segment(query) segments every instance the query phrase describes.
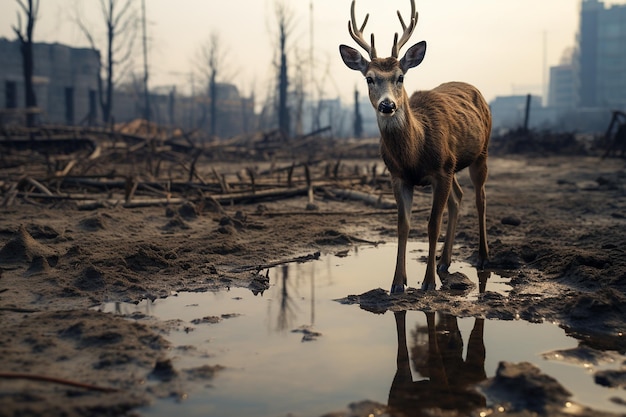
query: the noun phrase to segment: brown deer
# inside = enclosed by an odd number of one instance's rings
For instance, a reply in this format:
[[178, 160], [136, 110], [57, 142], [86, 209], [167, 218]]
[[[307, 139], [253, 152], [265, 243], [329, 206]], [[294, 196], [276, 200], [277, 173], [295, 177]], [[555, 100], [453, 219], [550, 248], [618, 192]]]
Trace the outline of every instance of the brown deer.
[[[351, 69], [361, 71], [368, 85], [370, 100], [376, 112], [381, 137], [380, 146], [381, 155], [392, 176], [393, 189], [398, 208], [398, 249], [396, 265], [390, 293], [403, 292], [406, 284], [406, 246], [409, 233], [414, 186], [431, 184], [433, 189], [432, 207], [428, 224], [429, 249], [426, 273], [421, 289], [435, 289], [435, 270], [446, 271], [450, 265], [454, 237], [463, 192], [454, 174], [467, 166], [475, 189], [479, 226], [479, 267], [482, 268], [488, 257], [485, 222], [486, 200], [484, 187], [487, 176], [487, 151], [491, 128], [491, 117], [489, 107], [479, 91], [469, 84], [458, 82], [445, 83], [432, 90], [415, 92], [410, 98], [403, 86], [404, 77], [408, 70], [419, 65], [425, 56], [426, 42], [422, 41], [410, 47], [402, 58], [398, 59], [399, 51], [412, 35], [418, 19], [414, 0], [411, 0], [411, 18], [407, 27], [399, 11], [397, 12], [404, 32], [399, 40], [395, 33], [391, 58], [377, 58], [373, 33], [369, 45], [362, 34], [370, 14], [365, 17], [363, 24], [359, 28], [355, 16], [355, 0], [351, 4], [351, 20], [348, 24], [349, 34], [369, 55], [371, 61], [366, 60], [356, 49], [340, 44], [340, 53], [345, 64]], [[444, 246], [437, 269], [435, 255], [444, 207], [447, 203], [449, 218]]]

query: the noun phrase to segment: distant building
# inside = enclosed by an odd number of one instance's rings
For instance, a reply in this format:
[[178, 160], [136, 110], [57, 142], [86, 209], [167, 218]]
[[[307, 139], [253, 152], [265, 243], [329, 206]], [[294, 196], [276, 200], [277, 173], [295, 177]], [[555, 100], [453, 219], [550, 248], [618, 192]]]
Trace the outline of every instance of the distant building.
[[597, 0], [583, 0], [581, 6], [580, 26], [578, 36], [578, 47], [579, 89], [580, 107], [626, 108], [626, 43], [626, 5], [613, 5], [609, 8], [605, 8], [604, 2]]
[[576, 73], [574, 65], [570, 63], [551, 67], [550, 70], [550, 80], [548, 102], [548, 107], [558, 110], [569, 110], [575, 108], [579, 102], [576, 86]]
[[612, 110], [626, 110], [626, 34], [626, 5], [613, 5], [607, 8], [602, 0], [580, 0], [580, 21], [575, 45], [558, 66], [551, 67], [548, 106], [555, 112], [555, 128], [588, 132], [602, 132], [608, 125]]
[[[511, 96], [498, 96], [489, 103], [492, 114], [492, 124], [494, 132], [515, 129], [523, 127], [524, 123], [527, 99], [527, 95], [513, 95]], [[542, 107], [542, 99], [538, 96], [531, 96], [531, 113], [530, 122], [536, 120], [533, 115], [538, 109]]]
[[[211, 100], [208, 93], [198, 94], [192, 96], [178, 95], [174, 86], [152, 88], [150, 95], [150, 107], [151, 121], [163, 126], [179, 127], [187, 131], [198, 130], [208, 132], [210, 125], [210, 104]], [[254, 112], [254, 98], [241, 97], [236, 85], [225, 83], [217, 83], [217, 90], [218, 97], [216, 135], [221, 138], [227, 138], [256, 130], [258, 126], [257, 117]], [[141, 87], [131, 84], [120, 87], [115, 93], [114, 98], [113, 117], [116, 123], [125, 123], [137, 119], [143, 118], [143, 92]]]
[[[42, 110], [42, 120], [47, 123], [76, 124], [90, 118], [96, 119], [97, 107], [97, 78], [100, 57], [98, 53], [90, 49], [73, 48], [59, 44], [35, 43], [33, 47], [34, 63], [34, 74], [33, 78], [38, 107]], [[22, 59], [19, 42], [0, 38], [0, 108], [10, 109], [15, 108], [23, 108], [25, 102], [24, 83], [22, 69]]]
[[[34, 63], [34, 84], [38, 107], [41, 111], [41, 121], [46, 124], [95, 124], [99, 122], [98, 74], [100, 67], [100, 53], [91, 49], [75, 48], [59, 44], [35, 43], [33, 47]], [[197, 94], [192, 97], [176, 95], [174, 86], [165, 90], [150, 92], [152, 122], [180, 127], [188, 130], [201, 129], [208, 130], [210, 97], [206, 94]], [[236, 86], [224, 83], [218, 85], [218, 112], [217, 136], [228, 137], [257, 129], [257, 121], [254, 111], [254, 99], [241, 97]], [[22, 60], [19, 41], [11, 41], [0, 37], [0, 110], [25, 108], [25, 99]], [[131, 84], [118, 88], [113, 95], [113, 118], [116, 123], [128, 122], [143, 117], [143, 93], [140, 88]], [[12, 121], [5, 117], [1, 120], [5, 123]]]

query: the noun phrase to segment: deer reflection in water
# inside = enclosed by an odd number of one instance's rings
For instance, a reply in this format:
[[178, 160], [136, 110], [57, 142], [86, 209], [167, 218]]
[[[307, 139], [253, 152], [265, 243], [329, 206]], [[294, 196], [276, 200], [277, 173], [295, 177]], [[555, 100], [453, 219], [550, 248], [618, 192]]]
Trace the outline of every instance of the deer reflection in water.
[[[487, 378], [485, 371], [484, 319], [476, 318], [469, 338], [466, 358], [463, 360], [463, 341], [456, 317], [448, 314], [438, 313], [438, 323], [434, 312], [425, 312], [427, 326], [417, 326], [411, 333], [411, 356], [407, 346], [406, 323], [406, 311], [394, 312], [398, 339], [397, 370], [392, 383], [388, 399], [389, 413], [394, 416], [413, 416], [432, 415], [427, 411], [436, 408], [444, 410], [455, 410], [461, 415], [468, 415], [473, 410], [485, 406], [486, 402], [484, 397], [471, 388], [475, 384]], [[411, 369], [411, 359], [414, 368], [424, 379], [413, 381]]]

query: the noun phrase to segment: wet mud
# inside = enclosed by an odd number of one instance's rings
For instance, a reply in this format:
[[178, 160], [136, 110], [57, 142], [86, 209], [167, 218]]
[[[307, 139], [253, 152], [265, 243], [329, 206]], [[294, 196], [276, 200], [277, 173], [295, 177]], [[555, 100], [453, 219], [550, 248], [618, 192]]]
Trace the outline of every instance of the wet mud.
[[[161, 320], [140, 312], [122, 316], [92, 310], [103, 303], [162, 299], [177, 291], [222, 291], [240, 286], [260, 295], [268, 286], [267, 269], [284, 263], [315, 259], [322, 254], [340, 254], [364, 243], [395, 242], [395, 211], [375, 210], [357, 202], [343, 202], [316, 196], [317, 211], [306, 212], [308, 201], [304, 196], [257, 206], [227, 205], [220, 211], [189, 205], [173, 207], [107, 208], [85, 211], [60, 202], [52, 205], [24, 201], [3, 210], [0, 219], [0, 362], [0, 415], [85, 415], [136, 415], [145, 406], [164, 399], [186, 400], [198, 385], [220, 385], [221, 365], [186, 367], [176, 362], [170, 339], [174, 332], [184, 332], [190, 323], [175, 319]], [[434, 324], [435, 315], [444, 317], [441, 326], [454, 326], [446, 317], [470, 318], [476, 321], [471, 335], [480, 333], [480, 320], [555, 322], [580, 343], [576, 349], [558, 354], [572, 361], [626, 353], [626, 233], [626, 168], [623, 160], [603, 160], [591, 157], [550, 157], [530, 159], [492, 158], [487, 189], [490, 262], [484, 274], [485, 287], [475, 299], [462, 295], [468, 285], [460, 275], [448, 277], [448, 285], [431, 293], [418, 290], [422, 276], [409, 276], [409, 288], [404, 295], [388, 295], [395, 258], [379, 260], [388, 270], [377, 285], [359, 292], [347, 291], [336, 299], [375, 313], [393, 314], [398, 332], [398, 368], [387, 403], [366, 398], [346, 399], [346, 410], [329, 410], [327, 415], [346, 416], [377, 415], [542, 415], [624, 415], [595, 410], [571, 401], [566, 389], [549, 375], [526, 363], [502, 363], [493, 377], [479, 378], [479, 368], [462, 377], [455, 376], [460, 363], [419, 365], [429, 368], [429, 378], [420, 384], [407, 379], [402, 331], [404, 311], [422, 311]], [[478, 234], [468, 179], [462, 174], [459, 180], [466, 191], [452, 261], [475, 261]], [[431, 197], [427, 190], [416, 193], [411, 241], [425, 241], [426, 211]], [[410, 404], [427, 403], [439, 389], [440, 377], [455, 381], [445, 388], [463, 403], [442, 411], [434, 402], [421, 414]], [[622, 403], [626, 365], [620, 369], [594, 374], [595, 383], [615, 390], [614, 404]], [[505, 294], [489, 289], [489, 272], [507, 277], [512, 290]], [[474, 356], [465, 359], [462, 368], [473, 369], [480, 360], [480, 343]], [[420, 392], [426, 384], [431, 387], [426, 401]], [[414, 356], [431, 357], [432, 351]]]

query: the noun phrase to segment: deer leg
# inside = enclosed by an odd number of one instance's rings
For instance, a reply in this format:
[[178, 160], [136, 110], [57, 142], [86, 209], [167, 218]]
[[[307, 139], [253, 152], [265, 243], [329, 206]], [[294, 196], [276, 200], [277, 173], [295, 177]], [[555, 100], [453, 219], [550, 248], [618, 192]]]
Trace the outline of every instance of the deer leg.
[[485, 156], [473, 163], [469, 168], [470, 177], [475, 189], [476, 206], [477, 208], [479, 224], [479, 261], [477, 266], [482, 269], [488, 260], [489, 253], [487, 241], [486, 226], [486, 200], [485, 185], [488, 170]]
[[411, 371], [410, 359], [407, 347], [406, 328], [406, 311], [394, 312], [396, 324], [398, 346], [397, 351], [397, 369], [389, 392], [388, 401], [388, 406], [397, 409], [401, 409], [405, 408], [407, 393], [410, 393], [414, 384]]
[[448, 222], [444, 246], [440, 260], [438, 264], [438, 271], [447, 272], [451, 262], [452, 252], [452, 248], [455, 237], [459, 214], [459, 211], [463, 195], [463, 192], [455, 176], [454, 175], [452, 183], [452, 189], [448, 198], [447, 206], [448, 208]]
[[433, 202], [430, 217], [428, 223], [428, 235], [429, 245], [428, 258], [426, 272], [422, 287], [423, 290], [430, 290], [435, 289], [436, 269], [436, 249], [437, 243], [440, 233], [440, 229], [444, 207], [449, 197], [451, 191], [453, 174], [450, 174], [450, 176], [442, 178], [433, 182]]
[[408, 237], [410, 229], [410, 222], [413, 194], [413, 186], [406, 183], [400, 179], [394, 179], [393, 185], [393, 189], [398, 208], [398, 244], [396, 266], [391, 288], [390, 293], [400, 293], [404, 292], [404, 287], [407, 283], [406, 266], [406, 249]]

